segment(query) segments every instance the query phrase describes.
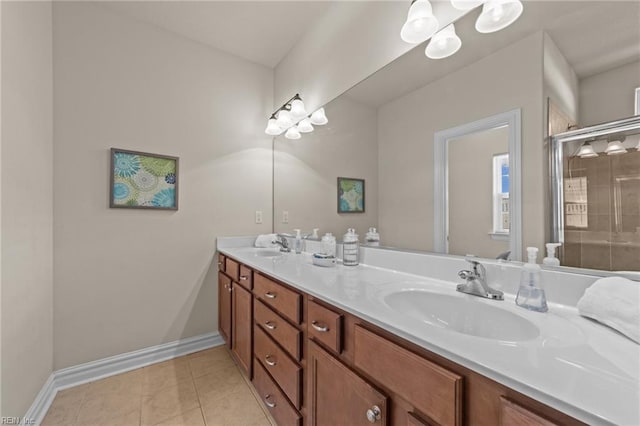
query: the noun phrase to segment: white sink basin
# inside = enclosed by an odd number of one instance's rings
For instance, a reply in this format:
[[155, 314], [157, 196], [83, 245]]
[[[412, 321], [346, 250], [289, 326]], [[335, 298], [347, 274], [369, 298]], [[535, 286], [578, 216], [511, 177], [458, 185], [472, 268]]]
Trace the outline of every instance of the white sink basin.
[[384, 297], [385, 303], [392, 309], [403, 315], [406, 315], [431, 325], [448, 329], [465, 334], [490, 339], [504, 341], [522, 341], [534, 339], [540, 335], [538, 327], [528, 320], [500, 307], [501, 301], [487, 301], [470, 296], [441, 294], [423, 290], [406, 290], [392, 293]]
[[275, 250], [271, 250], [268, 249], [264, 250], [259, 250], [255, 252], [255, 256], [260, 257], [277, 257], [282, 256], [282, 252]]

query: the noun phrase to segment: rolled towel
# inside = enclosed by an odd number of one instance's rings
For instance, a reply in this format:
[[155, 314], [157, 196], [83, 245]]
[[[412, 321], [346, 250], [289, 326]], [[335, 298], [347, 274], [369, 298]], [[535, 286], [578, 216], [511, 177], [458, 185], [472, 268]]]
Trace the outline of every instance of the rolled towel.
[[597, 280], [587, 289], [577, 305], [580, 315], [591, 318], [616, 330], [636, 342], [640, 344], [640, 282], [633, 281], [622, 277], [608, 277]]
[[257, 237], [255, 241], [254, 246], [258, 248], [272, 248], [277, 246], [277, 245], [273, 243], [277, 238], [277, 234], [262, 234]]

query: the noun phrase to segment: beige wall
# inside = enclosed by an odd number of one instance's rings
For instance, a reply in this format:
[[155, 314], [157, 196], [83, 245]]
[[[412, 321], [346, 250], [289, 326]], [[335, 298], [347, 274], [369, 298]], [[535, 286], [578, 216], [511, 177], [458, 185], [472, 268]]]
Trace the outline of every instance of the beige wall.
[[2, 127], [1, 188], [2, 200], [1, 223], [1, 304], [0, 308], [2, 352], [1, 375], [2, 398], [0, 404], [2, 416], [23, 416], [52, 371], [53, 331], [52, 323], [53, 211], [52, 72], [52, 15], [50, 2], [11, 2], [3, 1], [0, 6], [2, 11], [2, 109]]
[[[348, 228], [353, 227], [363, 238], [369, 227], [377, 227], [377, 179], [378, 152], [377, 147], [377, 109], [353, 101], [344, 96], [331, 102], [326, 108], [329, 124], [322, 126], [317, 126], [313, 133], [305, 134], [298, 140], [289, 140], [281, 136], [277, 137], [274, 146], [274, 189], [275, 231], [291, 233], [296, 227], [307, 233], [314, 228], [320, 228], [320, 235], [331, 231], [339, 241]], [[337, 214], [337, 180], [338, 176], [365, 179], [365, 214]], [[289, 214], [289, 224], [282, 224], [282, 213], [285, 209]]]
[[579, 84], [577, 75], [560, 50], [548, 34], [544, 33], [543, 62], [544, 90], [544, 99], [550, 98], [561, 110], [575, 121], [577, 120], [579, 113], [579, 104], [578, 100], [579, 96]]
[[[213, 259], [216, 236], [257, 234], [271, 230], [271, 139], [264, 134], [265, 119], [272, 110], [273, 71], [162, 30], [112, 13], [94, 4], [56, 2], [54, 6], [55, 159], [55, 229], [55, 339], [54, 368], [61, 368], [170, 341], [217, 330], [217, 282]], [[180, 208], [178, 212], [108, 209], [109, 147], [180, 156]], [[254, 225], [255, 210], [263, 210], [264, 224]]]
[[523, 244], [543, 247], [545, 230], [544, 217], [543, 188], [548, 184], [541, 166], [544, 161], [542, 125], [542, 33], [536, 33], [439, 80], [381, 107], [378, 112], [379, 174], [379, 229], [387, 244], [422, 250], [433, 250], [433, 136], [435, 132], [518, 108], [522, 109]]
[[[280, 105], [296, 93], [300, 93], [306, 103], [312, 110], [327, 103], [411, 49], [415, 46], [402, 41], [399, 32], [406, 19], [410, 2], [400, 1], [345, 1], [333, 3], [327, 12], [311, 25], [304, 35], [275, 69], [275, 102]], [[433, 13], [437, 16], [442, 28], [467, 13], [454, 9], [449, 2], [433, 2]]]
[[635, 89], [640, 87], [640, 60], [599, 74], [584, 78], [580, 80], [580, 126], [586, 126], [629, 117], [634, 115], [635, 97]]
[[449, 235], [449, 253], [459, 255], [473, 254], [480, 257], [491, 258], [509, 250], [509, 241], [492, 240], [493, 224], [493, 155], [508, 153], [508, 127], [486, 130], [448, 141], [448, 176], [449, 192], [448, 197]]

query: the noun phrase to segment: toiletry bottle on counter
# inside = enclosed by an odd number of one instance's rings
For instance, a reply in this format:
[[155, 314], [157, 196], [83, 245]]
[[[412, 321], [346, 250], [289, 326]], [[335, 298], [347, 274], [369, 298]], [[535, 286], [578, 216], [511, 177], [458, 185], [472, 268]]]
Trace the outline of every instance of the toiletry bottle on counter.
[[559, 260], [556, 256], [556, 249], [562, 245], [559, 243], [547, 243], [546, 246], [547, 251], [547, 255], [548, 256], [543, 259], [543, 263], [544, 265], [553, 266], [560, 266], [560, 262]]
[[522, 307], [533, 311], [544, 312], [548, 311], [545, 293], [541, 286], [541, 268], [536, 262], [538, 249], [534, 247], [527, 247], [528, 261], [522, 268], [520, 287], [516, 299], [516, 304]]
[[316, 241], [320, 240], [320, 238], [318, 234], [319, 228], [313, 228], [311, 236], [309, 238]]
[[380, 235], [374, 227], [370, 227], [368, 231], [365, 236], [365, 244], [369, 246], [376, 246], [376, 247], [380, 245]]
[[332, 233], [326, 233], [322, 238], [321, 243], [322, 241], [322, 246], [323, 254], [335, 257], [336, 253], [336, 240]]
[[294, 250], [296, 254], [300, 254], [302, 250], [302, 243], [301, 230], [299, 229], [294, 229], [295, 235], [294, 246]]
[[359, 244], [358, 235], [353, 228], [349, 228], [343, 238], [343, 265], [348, 266], [355, 266], [359, 264]]

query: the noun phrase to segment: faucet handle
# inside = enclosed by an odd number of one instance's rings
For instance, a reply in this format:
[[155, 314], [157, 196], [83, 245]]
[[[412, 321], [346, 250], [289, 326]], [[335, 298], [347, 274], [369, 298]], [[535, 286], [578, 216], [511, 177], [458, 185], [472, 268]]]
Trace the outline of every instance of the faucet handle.
[[458, 274], [459, 277], [465, 280], [470, 280], [475, 278], [475, 274], [471, 271], [467, 270], [460, 270]]
[[475, 267], [476, 266], [480, 263], [477, 256], [469, 254], [468, 253], [465, 257], [465, 261], [466, 261]]

